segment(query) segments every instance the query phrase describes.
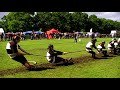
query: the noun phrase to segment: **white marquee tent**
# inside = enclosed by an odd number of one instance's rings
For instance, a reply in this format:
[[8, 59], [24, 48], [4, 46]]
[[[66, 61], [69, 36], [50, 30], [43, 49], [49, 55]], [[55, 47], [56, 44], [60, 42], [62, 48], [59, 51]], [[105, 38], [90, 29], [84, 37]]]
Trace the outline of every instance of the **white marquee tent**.
[[4, 33], [4, 32], [3, 28], [0, 28], [0, 34], [3, 33]]

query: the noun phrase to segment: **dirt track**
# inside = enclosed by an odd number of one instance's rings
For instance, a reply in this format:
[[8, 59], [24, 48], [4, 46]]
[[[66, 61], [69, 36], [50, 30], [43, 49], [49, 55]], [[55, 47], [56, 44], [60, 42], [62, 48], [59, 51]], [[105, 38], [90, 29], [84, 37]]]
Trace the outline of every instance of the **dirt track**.
[[[107, 59], [107, 57], [102, 57], [99, 55], [96, 56], [99, 58], [95, 59], [91, 58], [91, 56], [83, 56], [78, 58], [74, 58], [68, 63], [70, 64], [64, 64], [65, 66], [70, 65], [76, 64], [79, 63], [83, 63], [96, 60], [103, 59]], [[8, 75], [13, 74], [19, 73], [22, 72], [29, 72], [29, 70], [26, 70], [25, 67], [21, 67], [19, 68], [12, 69], [2, 70], [0, 72], [0, 76]], [[62, 65], [63, 67], [63, 64], [58, 64], [54, 65], [50, 63], [47, 63], [43, 64], [38, 64], [36, 65], [36, 69], [32, 70], [33, 71], [39, 71], [49, 69], [53, 69], [57, 67]]]

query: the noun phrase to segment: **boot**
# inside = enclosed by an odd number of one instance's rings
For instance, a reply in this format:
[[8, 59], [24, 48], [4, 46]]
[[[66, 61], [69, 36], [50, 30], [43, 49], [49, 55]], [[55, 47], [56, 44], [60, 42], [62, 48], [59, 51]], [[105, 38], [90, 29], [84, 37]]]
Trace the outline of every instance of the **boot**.
[[92, 52], [92, 58], [96, 59], [98, 57], [95, 56], [95, 52]]

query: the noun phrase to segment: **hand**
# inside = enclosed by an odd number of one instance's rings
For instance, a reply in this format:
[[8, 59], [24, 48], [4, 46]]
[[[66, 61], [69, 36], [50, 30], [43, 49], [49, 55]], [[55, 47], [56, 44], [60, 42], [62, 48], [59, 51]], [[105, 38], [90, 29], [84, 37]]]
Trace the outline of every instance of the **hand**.
[[69, 52], [63, 52], [63, 54], [67, 54]]
[[97, 52], [100, 53], [100, 52], [97, 48]]
[[25, 54], [30, 55], [31, 55], [33, 54], [27, 53]]
[[98, 50], [97, 53], [100, 53]]

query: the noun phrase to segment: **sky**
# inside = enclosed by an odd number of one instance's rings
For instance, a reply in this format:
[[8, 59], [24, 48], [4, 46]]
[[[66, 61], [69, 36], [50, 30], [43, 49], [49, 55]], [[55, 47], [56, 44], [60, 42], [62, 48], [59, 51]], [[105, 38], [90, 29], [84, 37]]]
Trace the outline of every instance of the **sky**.
[[0, 21], [3, 16], [8, 14], [10, 12], [0, 12]]
[[[95, 15], [99, 18], [111, 19], [112, 20], [120, 22], [120, 12], [84, 12], [87, 13], [89, 15], [95, 14], [93, 15]], [[10, 12], [0, 12], [0, 19], [5, 15], [6, 15]]]
[[98, 18], [102, 18], [109, 19], [120, 22], [120, 12], [84, 12], [87, 13], [89, 15], [95, 14]]

